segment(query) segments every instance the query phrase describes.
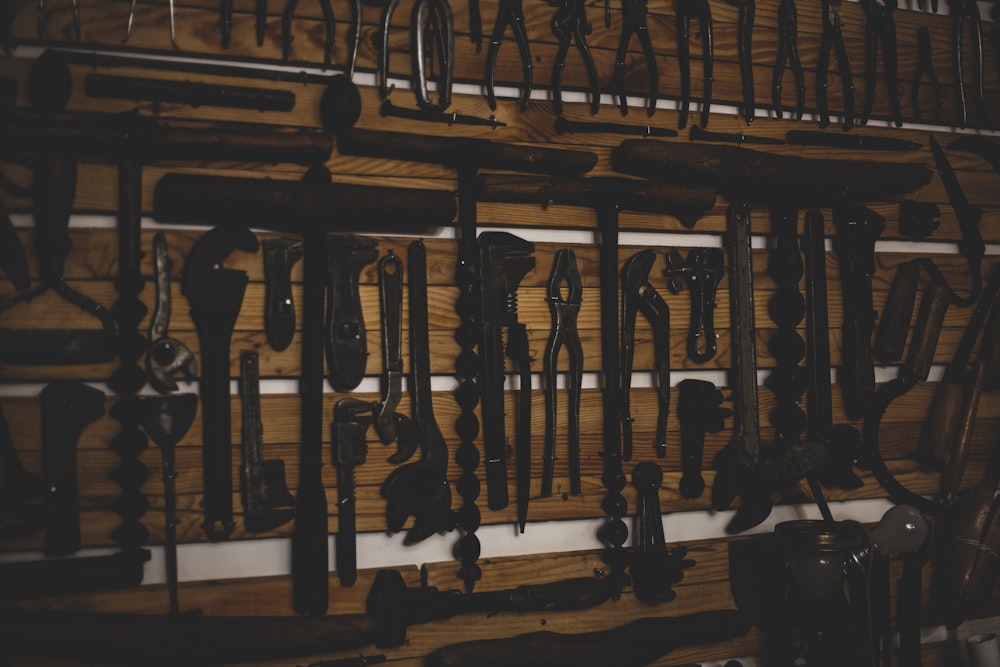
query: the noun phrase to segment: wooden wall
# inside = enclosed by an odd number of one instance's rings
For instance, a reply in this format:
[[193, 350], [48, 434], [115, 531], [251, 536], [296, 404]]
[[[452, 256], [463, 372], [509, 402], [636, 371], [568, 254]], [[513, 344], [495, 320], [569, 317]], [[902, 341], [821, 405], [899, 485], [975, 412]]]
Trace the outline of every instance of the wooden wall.
[[[884, 81], [878, 83], [875, 120], [858, 134], [913, 140], [924, 148], [906, 153], [856, 152], [789, 146], [760, 147], [773, 153], [932, 164], [927, 131], [948, 142], [956, 121], [949, 17], [903, 9], [896, 16], [905, 129], [890, 128]], [[732, 608], [725, 539], [685, 543], [697, 565], [687, 572], [674, 602], [655, 606], [641, 604], [627, 590], [622, 599], [584, 612], [458, 619], [411, 627], [405, 647], [384, 651], [393, 665], [414, 666], [433, 648], [465, 639], [507, 636], [542, 629], [570, 632], [613, 627], [643, 616], [671, 616], [712, 608]], [[534, 372], [538, 373], [551, 322], [544, 290], [556, 250], [572, 246], [580, 263], [585, 291], [579, 325], [588, 374], [601, 371], [597, 245], [560, 239], [565, 230], [597, 231], [595, 214], [585, 207], [479, 204], [479, 224], [544, 233], [535, 250], [536, 264], [519, 289], [519, 312], [528, 329]], [[360, 127], [590, 150], [599, 156], [593, 175], [612, 175], [609, 154], [623, 137], [610, 134], [555, 134], [551, 103], [536, 98], [522, 114], [515, 99], [501, 99], [496, 114], [498, 129], [382, 119], [376, 88], [363, 84]], [[618, 249], [620, 262], [649, 245], [659, 252], [650, 278], [670, 305], [672, 369], [726, 369], [729, 365], [728, 288], [721, 282], [717, 312], [719, 353], [701, 368], [684, 355], [690, 297], [669, 294], [663, 273], [666, 249], [690, 244], [689, 233], [721, 234], [727, 202], [721, 198], [691, 231], [671, 217], [623, 211], [621, 230], [642, 233]], [[177, 39], [182, 53], [229, 61], [280, 63], [280, 6], [272, 2], [264, 47], [253, 44], [253, 2], [236, 0], [231, 47], [221, 49], [216, 2], [190, 0], [176, 5]], [[118, 365], [87, 366], [0, 365], [1, 402], [25, 468], [41, 472], [40, 411], [35, 384], [65, 378], [104, 383]], [[289, 113], [227, 110], [92, 99], [82, 95], [86, 67], [74, 66], [70, 110], [110, 113], [134, 110], [166, 120], [233, 120], [317, 128], [321, 86], [293, 83], [265, 85], [294, 92], [297, 106]], [[83, 542], [86, 547], [108, 546], [119, 519], [110, 506], [120, 487], [108, 478], [119, 457], [106, 446], [120, 426], [108, 415], [87, 428], [78, 444]], [[528, 532], [535, 522], [603, 517], [600, 391], [585, 389], [582, 412], [583, 494], [569, 496], [565, 456], [558, 461], [555, 496], [531, 499]], [[873, 282], [875, 306], [881, 310], [897, 266], [911, 258], [930, 255], [960, 292], [968, 287], [966, 264], [953, 245], [961, 235], [942, 182], [936, 177], [905, 199], [939, 204], [941, 226], [923, 243], [879, 253]], [[121, 48], [129, 2], [80, 0], [83, 45], [171, 55], [165, 2], [139, 2], [130, 42]], [[589, 39], [605, 95], [597, 120], [676, 128], [678, 116], [669, 101], [649, 120], [644, 113], [646, 70], [634, 43], [626, 61], [629, 92], [635, 95], [630, 116], [622, 119], [609, 94], [621, 16], [616, 2], [609, 30], [601, 22], [603, 3], [587, 3], [594, 29]], [[257, 349], [263, 378], [296, 378], [300, 371], [300, 336], [282, 353], [271, 350], [263, 333], [264, 275], [260, 256], [236, 252], [229, 265], [247, 272], [251, 280], [232, 342], [231, 367], [234, 379], [240, 350]], [[290, 578], [281, 577], [184, 583], [181, 604], [210, 614], [292, 614]], [[939, 476], [920, 470], [911, 456], [936, 385], [927, 381], [892, 404], [884, 419], [879, 444], [892, 472], [913, 492], [935, 493]], [[427, 237], [432, 372], [444, 378], [454, 375], [456, 242], [446, 234]], [[769, 111], [771, 70], [777, 46], [776, 1], [758, 3], [753, 56], [759, 119], [749, 128], [731, 110], [713, 113], [709, 129], [780, 138], [790, 129], [816, 129], [815, 121], [776, 120]], [[72, 286], [106, 305], [116, 301], [117, 233], [75, 220], [65, 276]], [[592, 574], [603, 567], [595, 534], [593, 551], [531, 554], [483, 561], [482, 591]], [[0, 73], [18, 79], [18, 107], [29, 105], [25, 92], [34, 45], [74, 45], [70, 2], [47, 0], [49, 15], [42, 40], [36, 38], [36, 4], [14, 0], [13, 34], [21, 50], [0, 62]], [[336, 181], [455, 190], [455, 173], [439, 166], [342, 156], [335, 151], [327, 163]], [[201, 427], [199, 418], [178, 447], [178, 538], [183, 543], [201, 542]], [[284, 459], [292, 493], [298, 476], [299, 400], [296, 394], [266, 394], [262, 401], [266, 457]], [[933, 127], [915, 125], [909, 103], [910, 79], [916, 64], [916, 29], [931, 29], [934, 64], [945, 90], [944, 119]], [[1000, 187], [990, 164], [964, 152], [948, 154], [970, 201], [984, 208], [981, 229], [988, 244], [1000, 243]], [[715, 1], [715, 106], [738, 104], [741, 97], [736, 52], [736, 7]], [[167, 610], [163, 585], [132, 590], [20, 602], [35, 607], [157, 613]], [[373, 437], [368, 462], [357, 470], [358, 528], [364, 532], [385, 531], [385, 504], [378, 487], [391, 469]], [[650, 1], [649, 29], [656, 48], [662, 98], [675, 100], [679, 89], [673, 3]], [[143, 169], [143, 210], [150, 213], [155, 185], [166, 172], [221, 173], [296, 179], [303, 170], [286, 165], [153, 163]], [[178, 283], [185, 256], [204, 230], [166, 228], [173, 268], [171, 333], [199, 354], [198, 340]], [[74, 212], [112, 215], [117, 205], [115, 167], [95, 162], [80, 165]], [[74, 307], [49, 294], [0, 314], [0, 327], [60, 328], [81, 317]], [[1000, 396], [983, 394], [963, 489], [979, 483], [1000, 430]], [[548, 25], [553, 8], [536, 1], [525, 6], [537, 91], [548, 85], [556, 46]], [[679, 422], [671, 414], [661, 504], [663, 512], [708, 512], [710, 491], [695, 501], [680, 498]], [[296, 14], [291, 65], [321, 66], [323, 33], [318, 4], [303, 1]], [[970, 126], [991, 127], [999, 123], [1000, 82], [994, 24], [985, 22], [987, 119], [979, 116], [969, 93]], [[799, 45], [806, 73], [809, 112], [813, 111], [820, 3], [799, 1]], [[764, 641], [756, 630], [734, 642], [676, 651], [654, 663], [664, 665], [754, 655]], [[656, 395], [649, 385], [632, 390], [636, 447], [633, 462], [653, 459]], [[758, 365], [773, 368], [766, 344], [772, 333], [766, 305], [774, 286], [766, 271], [766, 250], [754, 253]], [[151, 504], [142, 521], [150, 532], [150, 544], [162, 544], [164, 533], [160, 454], [152, 444], [141, 456], [151, 475], [143, 490]], [[485, 60], [468, 41], [468, 7], [455, 2], [457, 82], [480, 84]], [[373, 264], [363, 272], [361, 291], [368, 333], [368, 376], [381, 372], [377, 280]], [[859, 110], [863, 99], [864, 15], [857, 3], [844, 3], [845, 37], [855, 75]], [[410, 2], [402, 2], [395, 15], [390, 41], [393, 76], [408, 78]], [[331, 575], [331, 614], [360, 612], [374, 571], [363, 569], [355, 587], [342, 589]], [[376, 66], [378, 7], [364, 6], [358, 78], [367, 82]], [[839, 364], [842, 315], [837, 255], [827, 255], [833, 364]], [[972, 310], [950, 308], [935, 356], [937, 365], [950, 361]], [[453, 426], [459, 411], [450, 391], [434, 394], [435, 414], [453, 452], [459, 441]], [[500, 53], [497, 81], [516, 86], [521, 79], [516, 45], [509, 34]], [[445, 589], [460, 588], [455, 561], [426, 564], [427, 583]], [[334, 0], [337, 25], [334, 68], [347, 59], [349, 4]], [[635, 375], [653, 370], [651, 329], [639, 318]], [[856, 491], [826, 490], [831, 501], [885, 497], [873, 477], [858, 470], [865, 485]], [[449, 110], [488, 118], [486, 101], [466, 86]], [[898, 201], [869, 202], [887, 220], [883, 240], [906, 240], [899, 232]], [[713, 456], [731, 439], [731, 421], [724, 431], [706, 437], [705, 477], [711, 489]], [[328, 460], [323, 472], [329, 502], [328, 529], [336, 532], [335, 470]], [[954, 645], [925, 646], [924, 664], [955, 664]], [[759, 387], [763, 443], [774, 436], [766, 418], [775, 402], [769, 389]], [[532, 428], [540, 452], [544, 420], [542, 391], [534, 390]], [[581, 89], [587, 81], [573, 51], [564, 78], [567, 89]], [[378, 236], [378, 251], [404, 256], [410, 237]], [[152, 276], [151, 246], [158, 225], [147, 222], [143, 228], [144, 276]], [[5, 553], [40, 549], [40, 534], [0, 543]], [[808, 503], [810, 492], [804, 483], [774, 496], [780, 504]], [[512, 524], [515, 508], [490, 512], [480, 498], [484, 524]], [[290, 536], [291, 523], [267, 534], [248, 534], [239, 519], [232, 540]], [[700, 47], [692, 43], [694, 99], [701, 95]], [[30, 182], [30, 171], [8, 162], [2, 170], [16, 184]], [[30, 201], [2, 193], [4, 205], [14, 212], [29, 212]], [[498, 3], [482, 0], [483, 28], [489, 33]], [[849, 423], [836, 385], [833, 390], [835, 423]], [[233, 442], [239, 444], [240, 400], [232, 396]], [[565, 117], [588, 120], [586, 104], [568, 103]], [[831, 112], [840, 110], [839, 77], [830, 78]], [[413, 106], [409, 91], [399, 88], [390, 98], [398, 106]], [[755, 209], [755, 232], [767, 233], [767, 211]], [[343, 395], [326, 393], [323, 413], [332, 421], [332, 405]], [[508, 434], [513, 434], [514, 394], [507, 394]], [[926, 83], [922, 95], [924, 119], [930, 117], [932, 100]], [[148, 281], [141, 298], [152, 311], [155, 290]], [[994, 244], [982, 268], [985, 275], [998, 263]], [[785, 106], [794, 103], [792, 77], [786, 73]], [[252, 86], [242, 79], [205, 76], [198, 79]], [[295, 299], [301, 300], [301, 264], [293, 274]], [[536, 460], [531, 490], [538, 494], [541, 467]], [[136, 75], [169, 78], [169, 73], [135, 70]], [[454, 483], [461, 471], [452, 460], [447, 476]], [[20, 228], [21, 241], [30, 248], [32, 230]], [[420, 580], [415, 567], [404, 570], [411, 585]], [[830, 211], [824, 211], [828, 237], [834, 233]], [[0, 294], [13, 292], [10, 281], [3, 279]], [[634, 509], [632, 486], [623, 492]], [[456, 541], [455, 533], [431, 539]], [[240, 453], [234, 448], [234, 480]]]

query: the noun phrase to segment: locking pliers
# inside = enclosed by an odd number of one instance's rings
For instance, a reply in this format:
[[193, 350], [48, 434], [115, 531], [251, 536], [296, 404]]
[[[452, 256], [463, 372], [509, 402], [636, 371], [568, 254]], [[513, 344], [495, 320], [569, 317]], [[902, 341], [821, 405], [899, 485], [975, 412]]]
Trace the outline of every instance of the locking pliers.
[[[566, 379], [568, 458], [571, 494], [578, 495], [581, 491], [579, 425], [583, 359], [583, 351], [577, 328], [577, 322], [582, 300], [582, 284], [574, 253], [572, 249], [561, 249], [556, 255], [547, 288], [547, 295], [553, 322], [543, 361], [544, 389], [546, 409], [546, 436], [543, 455], [543, 470], [541, 496], [551, 496], [554, 473], [555, 456], [556, 424], [557, 368], [560, 351], [565, 346], [568, 355], [569, 369]], [[563, 297], [564, 286], [567, 293]]]
[[586, 17], [586, 6], [584, 0], [549, 0], [549, 4], [558, 8], [551, 21], [551, 28], [557, 39], [559, 45], [557, 51], [552, 77], [553, 107], [557, 114], [562, 114], [561, 79], [570, 45], [574, 38], [587, 74], [590, 90], [590, 111], [592, 115], [598, 112], [600, 101], [600, 87], [595, 63], [585, 39], [591, 33], [592, 28]]
[[632, 256], [624, 265], [622, 287], [622, 337], [621, 348], [622, 370], [622, 412], [623, 434], [622, 457], [627, 460], [631, 459], [632, 443], [632, 421], [629, 396], [635, 347], [635, 325], [637, 312], [642, 312], [653, 328], [654, 361], [658, 407], [658, 414], [654, 447], [658, 458], [666, 456], [666, 431], [669, 412], [670, 372], [669, 357], [669, 337], [670, 319], [669, 308], [656, 289], [648, 280], [648, 275], [656, 258], [654, 250], [646, 249]]
[[522, 66], [523, 86], [520, 101], [521, 112], [526, 109], [531, 95], [533, 66], [530, 51], [530, 46], [526, 32], [522, 0], [499, 0], [497, 16], [487, 53], [485, 74], [487, 101], [492, 111], [496, 109], [495, 88], [495, 73], [499, 51], [506, 29], [510, 25], [518, 46]]
[[873, 108], [876, 82], [877, 61], [879, 45], [881, 44], [885, 74], [893, 123], [898, 127], [902, 125], [898, 79], [896, 28], [893, 14], [897, 7], [897, 0], [862, 0], [861, 4], [866, 14], [865, 99], [863, 110], [859, 120], [860, 124], [866, 124]]

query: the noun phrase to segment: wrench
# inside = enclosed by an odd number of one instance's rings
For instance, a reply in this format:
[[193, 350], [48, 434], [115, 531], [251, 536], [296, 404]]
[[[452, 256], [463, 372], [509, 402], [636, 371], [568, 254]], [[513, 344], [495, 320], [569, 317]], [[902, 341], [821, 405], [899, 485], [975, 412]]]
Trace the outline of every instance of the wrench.
[[150, 383], [160, 392], [165, 394], [177, 390], [178, 386], [173, 377], [178, 372], [183, 373], [185, 380], [189, 382], [195, 379], [197, 371], [197, 362], [191, 350], [182, 342], [168, 336], [168, 329], [171, 311], [170, 276], [171, 261], [168, 256], [165, 235], [160, 231], [154, 238], [154, 260], [156, 284], [156, 306], [151, 322], [149, 333], [150, 344], [146, 357], [146, 365]]

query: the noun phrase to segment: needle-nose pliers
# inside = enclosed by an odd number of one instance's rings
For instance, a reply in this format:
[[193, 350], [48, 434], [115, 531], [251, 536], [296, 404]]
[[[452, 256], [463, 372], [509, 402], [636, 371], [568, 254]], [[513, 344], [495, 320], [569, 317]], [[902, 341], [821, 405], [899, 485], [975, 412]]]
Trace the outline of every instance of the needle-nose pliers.
[[701, 110], [700, 125], [703, 129], [708, 126], [712, 94], [713, 72], [713, 40], [711, 11], [707, 0], [675, 0], [675, 10], [677, 17], [677, 43], [680, 72], [681, 96], [679, 114], [679, 129], [684, 129], [687, 125], [691, 94], [690, 71], [690, 49], [689, 44], [691, 18], [698, 20], [698, 33], [702, 41], [703, 61], [703, 100]]

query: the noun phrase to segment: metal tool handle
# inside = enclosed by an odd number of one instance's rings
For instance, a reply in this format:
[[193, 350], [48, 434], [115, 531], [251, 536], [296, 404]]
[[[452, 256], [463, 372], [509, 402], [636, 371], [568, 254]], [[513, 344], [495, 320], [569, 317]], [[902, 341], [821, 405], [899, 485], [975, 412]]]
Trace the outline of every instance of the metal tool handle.
[[39, 155], [36, 161], [34, 179], [34, 214], [35, 222], [34, 249], [39, 261], [40, 281], [47, 286], [62, 280], [65, 260], [71, 247], [68, 231], [69, 219], [73, 208], [76, 186], [76, 158], [68, 154], [52, 152]]
[[302, 256], [302, 244], [300, 240], [286, 238], [263, 240], [265, 283], [265, 330], [269, 343], [274, 350], [281, 351], [289, 346], [295, 334], [296, 318], [292, 294], [291, 269]]

